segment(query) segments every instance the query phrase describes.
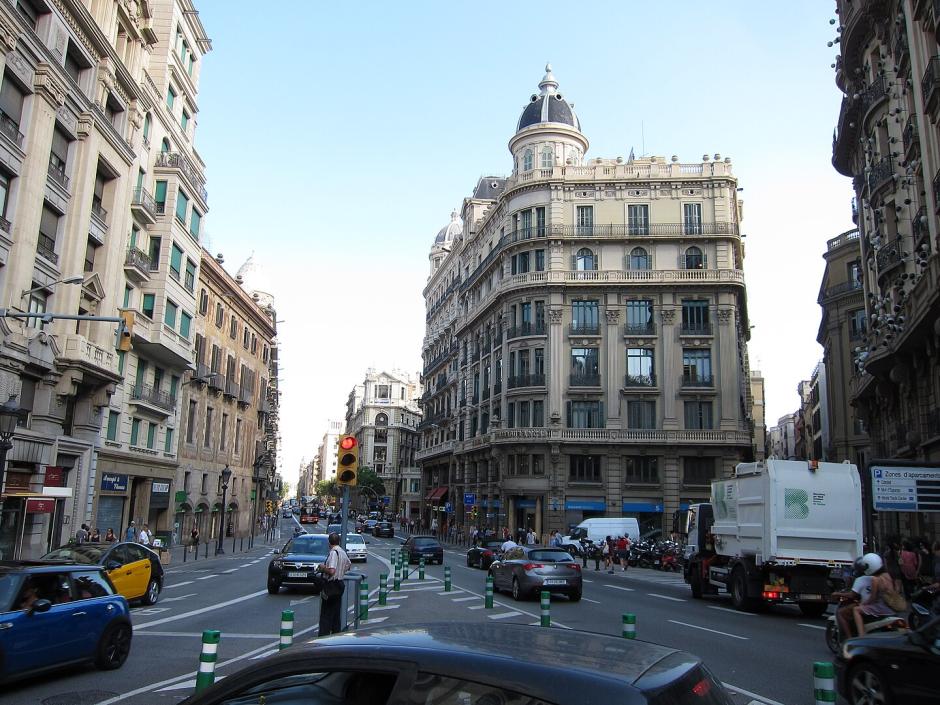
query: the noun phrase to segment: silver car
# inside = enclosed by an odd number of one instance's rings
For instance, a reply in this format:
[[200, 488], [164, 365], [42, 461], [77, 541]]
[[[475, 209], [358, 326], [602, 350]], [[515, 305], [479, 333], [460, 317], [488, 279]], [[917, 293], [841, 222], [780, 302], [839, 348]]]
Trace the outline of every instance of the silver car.
[[565, 550], [558, 548], [526, 547], [516, 547], [508, 550], [490, 565], [489, 574], [493, 576], [494, 590], [509, 589], [516, 600], [522, 600], [543, 590], [567, 595], [571, 601], [580, 601], [582, 594], [582, 583], [581, 566]]
[[367, 562], [367, 553], [366, 542], [362, 535], [350, 533], [346, 537], [346, 552], [352, 562], [360, 561]]

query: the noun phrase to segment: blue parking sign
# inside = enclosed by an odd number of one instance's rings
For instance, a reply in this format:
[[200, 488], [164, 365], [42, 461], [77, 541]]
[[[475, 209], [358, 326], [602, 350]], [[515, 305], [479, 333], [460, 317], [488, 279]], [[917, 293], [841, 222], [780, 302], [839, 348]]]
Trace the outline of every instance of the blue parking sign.
[[476, 497], [474, 493], [464, 493], [463, 504], [466, 506], [476, 505]]

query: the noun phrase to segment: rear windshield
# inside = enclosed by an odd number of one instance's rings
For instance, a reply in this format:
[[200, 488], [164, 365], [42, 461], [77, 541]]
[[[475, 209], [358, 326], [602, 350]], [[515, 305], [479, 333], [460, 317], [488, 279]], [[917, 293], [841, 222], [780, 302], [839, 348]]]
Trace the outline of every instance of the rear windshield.
[[436, 546], [440, 545], [436, 539], [432, 538], [416, 538], [413, 543], [417, 546]]
[[288, 547], [288, 553], [305, 553], [319, 555], [325, 555], [329, 552], [327, 536], [323, 535], [317, 535], [315, 536], [302, 536], [293, 540]]
[[75, 546], [65, 546], [57, 549], [43, 556], [43, 559], [72, 561], [80, 564], [93, 565], [98, 564], [104, 551], [102, 549], [92, 545], [79, 545]]
[[563, 551], [553, 550], [532, 550], [527, 555], [529, 559], [547, 562], [571, 562], [573, 559], [569, 554]]

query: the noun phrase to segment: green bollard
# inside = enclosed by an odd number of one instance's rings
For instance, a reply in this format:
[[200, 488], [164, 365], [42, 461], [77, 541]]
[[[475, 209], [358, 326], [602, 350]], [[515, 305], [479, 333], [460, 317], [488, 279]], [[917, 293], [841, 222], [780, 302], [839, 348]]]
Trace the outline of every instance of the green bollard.
[[488, 575], [486, 579], [485, 596], [484, 608], [489, 609], [493, 609], [493, 599], [494, 591], [493, 580], [492, 576]]
[[359, 606], [360, 620], [368, 620], [368, 601], [369, 591], [368, 584], [364, 581], [360, 583], [359, 596]]
[[831, 705], [836, 702], [836, 694], [834, 682], [834, 665], [830, 662], [814, 662], [813, 666], [814, 678], [814, 687], [815, 705]]
[[419, 580], [425, 580], [425, 560], [423, 556], [419, 558]]
[[387, 603], [388, 573], [382, 573], [379, 578], [380, 582], [379, 597], [379, 605], [386, 605]]
[[195, 691], [197, 693], [207, 688], [213, 684], [215, 679], [215, 669], [220, 639], [220, 632], [217, 630], [204, 630], [202, 637], [202, 648], [199, 660], [199, 667], [196, 680]]
[[396, 565], [394, 575], [393, 590], [397, 592], [401, 589], [400, 568]]
[[622, 634], [623, 638], [632, 639], [636, 639], [636, 618], [635, 614], [628, 613], [624, 613], [622, 617]]
[[291, 610], [283, 610], [281, 615], [280, 636], [279, 650], [283, 650], [292, 645], [294, 628], [294, 612]]
[[540, 596], [540, 627], [551, 627], [550, 606], [550, 593], [547, 591], [541, 591]]
[[444, 566], [444, 592], [451, 592], [452, 588], [451, 577], [451, 568], [448, 566]]

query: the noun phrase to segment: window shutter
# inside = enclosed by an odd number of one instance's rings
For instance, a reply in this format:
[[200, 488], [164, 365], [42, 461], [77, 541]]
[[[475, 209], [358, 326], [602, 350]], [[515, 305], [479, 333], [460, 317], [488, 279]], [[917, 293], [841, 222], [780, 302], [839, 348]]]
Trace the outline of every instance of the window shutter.
[[571, 259], [571, 265], [570, 269], [572, 270], [576, 270], [577, 268], [577, 256], [572, 254]]
[[571, 401], [566, 401], [566, 426], [571, 427], [571, 416], [572, 410]]

